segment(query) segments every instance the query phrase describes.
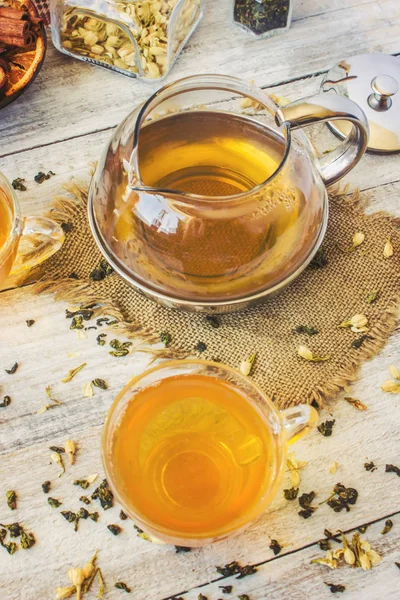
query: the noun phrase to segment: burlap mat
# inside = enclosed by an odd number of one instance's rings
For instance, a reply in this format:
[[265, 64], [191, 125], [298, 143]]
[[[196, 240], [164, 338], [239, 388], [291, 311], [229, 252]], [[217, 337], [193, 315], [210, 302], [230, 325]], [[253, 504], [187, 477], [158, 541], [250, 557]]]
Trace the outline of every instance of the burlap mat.
[[[139, 337], [148, 349], [150, 342], [159, 341], [161, 332], [169, 332], [172, 340], [169, 348], [158, 354], [164, 356], [196, 355], [206, 359], [217, 359], [236, 368], [249, 354], [258, 353], [251, 376], [279, 406], [315, 401], [321, 405], [355, 378], [357, 369], [361, 362], [377, 353], [395, 327], [399, 295], [400, 251], [400, 234], [397, 220], [384, 213], [364, 214], [364, 200], [358, 194], [330, 196], [330, 213], [328, 229], [323, 245], [328, 263], [324, 268], [307, 268], [299, 278], [281, 293], [260, 306], [240, 313], [218, 316], [219, 327], [214, 327], [204, 316], [175, 311], [159, 306], [136, 292], [115, 273], [100, 281], [92, 281], [88, 276], [99, 263], [101, 256], [89, 230], [86, 207], [87, 195], [85, 186], [74, 183], [68, 186], [70, 198], [58, 198], [50, 216], [63, 223], [68, 223], [65, 243], [61, 250], [40, 269], [41, 280], [33, 286], [36, 291], [49, 290], [59, 298], [82, 304], [101, 303], [98, 313], [110, 314], [121, 321], [120, 327], [129, 337]], [[361, 312], [369, 318], [369, 332], [362, 334], [338, 327], [341, 322]], [[309, 347], [315, 355], [332, 355], [329, 361], [317, 363], [308, 362], [297, 355], [299, 344]], [[365, 242], [353, 252], [347, 253], [339, 249], [348, 248], [355, 232], [365, 233]], [[315, 335], [300, 334], [293, 331], [300, 325], [314, 326], [319, 332]], [[389, 235], [394, 249], [393, 257], [384, 258], [383, 250]], [[366, 299], [371, 292], [377, 292], [377, 300], [370, 305]], [[199, 341], [206, 345], [206, 350], [200, 354], [195, 348]], [[128, 356], [112, 360], [130, 360]], [[358, 339], [358, 348], [352, 345]], [[104, 352], [111, 350], [106, 344]], [[31, 276], [38, 277], [38, 271]]]

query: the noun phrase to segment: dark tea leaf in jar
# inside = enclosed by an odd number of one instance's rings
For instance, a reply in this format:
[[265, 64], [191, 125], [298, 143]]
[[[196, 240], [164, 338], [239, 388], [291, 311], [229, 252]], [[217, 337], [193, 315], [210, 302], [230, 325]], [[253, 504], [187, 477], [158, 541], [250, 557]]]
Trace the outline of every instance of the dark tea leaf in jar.
[[234, 20], [242, 25], [257, 35], [261, 35], [273, 30], [287, 27], [289, 15], [290, 0], [236, 0], [234, 7]]

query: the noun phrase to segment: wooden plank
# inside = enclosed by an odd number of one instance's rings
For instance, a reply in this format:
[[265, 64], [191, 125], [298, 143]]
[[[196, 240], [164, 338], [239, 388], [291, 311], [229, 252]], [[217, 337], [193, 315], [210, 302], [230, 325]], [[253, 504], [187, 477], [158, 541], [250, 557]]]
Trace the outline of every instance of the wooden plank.
[[[326, 439], [316, 431], [294, 446], [297, 458], [309, 461], [301, 473], [301, 492], [317, 491], [317, 503], [328, 497], [334, 484], [339, 481], [360, 491], [359, 500], [349, 513], [336, 514], [324, 503], [307, 522], [298, 516], [298, 504], [285, 501], [281, 491], [267, 512], [240, 536], [184, 555], [175, 553], [173, 548], [149, 544], [137, 538], [130, 522], [122, 524], [124, 532], [115, 539], [106, 528], [106, 524], [118, 522], [119, 507], [102, 514], [98, 523], [84, 521], [78, 534], [56, 511], [48, 506], [39, 485], [48, 478], [54, 482], [53, 497], [64, 499], [63, 510], [77, 510], [81, 491], [72, 485], [73, 480], [94, 473], [102, 473], [99, 451], [100, 433], [106, 411], [112, 399], [132, 375], [141, 371], [150, 357], [135, 355], [120, 359], [112, 357], [95, 342], [96, 331], [87, 331], [88, 338], [80, 341], [64, 316], [65, 303], [55, 303], [49, 295], [31, 296], [24, 290], [14, 290], [0, 294], [1, 334], [0, 361], [1, 393], [12, 396], [12, 404], [1, 412], [0, 446], [2, 454], [0, 465], [2, 489], [16, 489], [20, 497], [18, 512], [10, 514], [4, 502], [0, 503], [0, 523], [20, 520], [37, 535], [38, 545], [28, 552], [19, 551], [13, 557], [0, 552], [0, 565], [3, 587], [9, 591], [7, 599], [51, 597], [51, 591], [56, 585], [66, 583], [66, 568], [83, 563], [96, 549], [100, 549], [99, 558], [109, 584], [119, 578], [135, 588], [134, 599], [157, 600], [215, 579], [215, 567], [237, 559], [244, 564], [257, 564], [273, 557], [268, 547], [271, 538], [277, 539], [284, 547], [285, 554], [320, 540], [324, 528], [346, 530], [392, 513], [398, 505], [399, 493], [396, 475], [383, 472], [385, 463], [398, 463], [400, 403], [397, 396], [382, 393], [379, 386], [387, 377], [389, 364], [400, 364], [400, 338], [397, 332], [379, 356], [364, 365], [361, 372], [362, 378], [354, 386], [350, 395], [361, 399], [369, 409], [360, 413], [347, 403], [339, 401], [335, 404], [335, 427], [332, 437]], [[49, 445], [61, 445], [67, 439], [75, 439], [80, 448], [76, 463], [63, 477], [58, 478], [58, 467], [49, 464]], [[83, 398], [82, 385], [95, 377], [105, 378], [111, 387], [105, 392], [97, 390], [93, 398]], [[41, 415], [35, 414], [46, 400], [44, 388], [52, 383], [54, 395], [62, 401], [62, 405]], [[293, 581], [304, 587], [304, 581], [314, 577], [314, 566], [306, 567], [310, 555], [305, 553], [306, 560], [293, 573]], [[68, 385], [60, 382], [69, 369], [83, 362], [89, 363]], [[391, 589], [387, 571], [383, 570], [375, 585]], [[290, 566], [286, 575], [276, 579], [276, 599], [288, 580]], [[366, 472], [362, 464], [373, 459], [379, 468], [375, 473]], [[4, 370], [17, 360], [20, 365], [14, 376], [5, 375]], [[336, 475], [330, 474], [329, 468], [335, 460], [340, 465]], [[29, 318], [37, 320], [29, 330], [24, 321]], [[268, 582], [276, 569], [268, 567]], [[109, 598], [118, 598], [116, 590], [110, 590]], [[291, 487], [288, 474], [282, 487]], [[79, 356], [68, 357], [68, 352], [80, 352]]]
[[[400, 515], [398, 514], [392, 518], [394, 525], [392, 532], [383, 537], [381, 533], [385, 520], [380, 520], [370, 526], [362, 538], [370, 542], [373, 548], [383, 556], [383, 561], [373, 570], [366, 572], [360, 569], [343, 568], [334, 570], [318, 565], [310, 565], [310, 561], [324, 555], [317, 545], [308, 547], [293, 554], [280, 556], [258, 567], [257, 573], [239, 581], [234, 577], [222, 579], [214, 583], [200, 587], [183, 594], [184, 600], [198, 600], [200, 593], [208, 599], [220, 598], [229, 599], [238, 598], [239, 594], [247, 594], [251, 600], [281, 600], [286, 597], [292, 600], [303, 600], [307, 598], [336, 598], [341, 596], [337, 593], [332, 596], [324, 582], [346, 585], [343, 597], [349, 600], [377, 600], [383, 596], [386, 600], [399, 600], [399, 573], [395, 563], [399, 558], [400, 537], [399, 533], [400, 523]], [[231, 585], [233, 589], [229, 594], [223, 594], [220, 585]], [[347, 536], [350, 540], [355, 529]], [[339, 547], [336, 543], [331, 547]]]
[[[256, 40], [228, 24], [228, 3], [210, 1], [204, 20], [180, 58], [167, 81], [201, 72], [219, 72], [247, 79], [254, 78], [259, 85], [266, 86], [325, 70], [346, 56], [379, 50], [390, 53], [399, 52], [400, 20], [400, 6], [390, 0], [381, 0], [345, 7], [345, 2], [339, 3], [337, 10], [300, 19], [301, 7], [299, 3], [298, 19], [286, 34], [265, 40]], [[130, 110], [158, 88], [159, 84], [136, 81], [59, 55], [50, 44], [45, 65], [39, 77], [20, 100], [2, 110], [0, 126], [1, 147], [0, 156], [115, 126]]]

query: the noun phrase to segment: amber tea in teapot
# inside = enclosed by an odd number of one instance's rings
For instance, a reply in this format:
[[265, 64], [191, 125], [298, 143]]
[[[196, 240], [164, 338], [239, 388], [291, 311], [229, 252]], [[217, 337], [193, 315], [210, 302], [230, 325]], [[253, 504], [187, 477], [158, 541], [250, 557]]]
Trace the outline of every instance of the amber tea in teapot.
[[[164, 226], [150, 227], [145, 233], [134, 216], [139, 198], [134, 193], [114, 215], [114, 235], [118, 242], [141, 235], [145, 236], [145, 252], [154, 270], [167, 276], [171, 273], [180, 278], [195, 282], [201, 280], [212, 288], [220, 283], [255, 274], [268, 250], [282, 246], [283, 237], [288, 248], [301, 241], [301, 222], [297, 219], [304, 205], [304, 195], [288, 174], [280, 176], [270, 187], [252, 198], [249, 194], [254, 188], [270, 178], [278, 169], [285, 152], [285, 142], [265, 125], [246, 117], [226, 112], [197, 111], [178, 113], [148, 124], [142, 128], [140, 135], [139, 167], [142, 184], [153, 188], [182, 192], [186, 195], [208, 197], [208, 205], [201, 217], [190, 213], [190, 208]], [[247, 214], [250, 201], [254, 204], [252, 218], [244, 218], [240, 201], [229, 217], [223, 206], [240, 194], [245, 196]], [[151, 213], [152, 207], [149, 199], [149, 206], [143, 206], [144, 213]]]
[[[100, 161], [89, 194], [89, 217], [93, 233], [105, 257], [132, 286], [165, 305], [195, 311], [224, 312], [246, 307], [279, 290], [299, 275], [311, 260], [323, 240], [328, 216], [326, 185], [337, 181], [357, 163], [365, 150], [368, 134], [365, 116], [353, 102], [326, 94], [313, 96], [281, 107], [262, 90], [233, 78], [222, 75], [199, 75], [174, 82], [157, 91], [141, 106], [136, 108], [118, 127]], [[351, 136], [336, 148], [317, 159], [309, 140], [299, 129], [306, 125], [338, 118], [352, 122]]]

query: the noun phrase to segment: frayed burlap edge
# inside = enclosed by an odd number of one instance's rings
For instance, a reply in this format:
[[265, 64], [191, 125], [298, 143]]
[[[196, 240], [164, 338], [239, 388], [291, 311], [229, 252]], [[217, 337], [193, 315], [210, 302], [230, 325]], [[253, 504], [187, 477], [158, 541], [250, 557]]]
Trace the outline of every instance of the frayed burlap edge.
[[[322, 386], [314, 387], [301, 402], [316, 403], [319, 407], [328, 408], [328, 402], [358, 378], [357, 374], [362, 362], [372, 358], [379, 353], [396, 327], [399, 314], [400, 294], [392, 298], [379, 323], [370, 329], [369, 333], [371, 337], [365, 340], [356, 357], [348, 357], [345, 364], [338, 370], [337, 376]], [[133, 352], [144, 352], [152, 354], [154, 360], [161, 358], [186, 358], [191, 355], [172, 341], [170, 347], [158, 350], [150, 345], [160, 342], [159, 334], [139, 323], [125, 322], [121, 311], [110, 302], [103, 302], [94, 308], [94, 316], [108, 316], [118, 320], [117, 330], [129, 338], [138, 340], [138, 344], [134, 347]], [[26, 276], [22, 283], [33, 283], [29, 287], [31, 293], [45, 292], [54, 295], [56, 300], [70, 301], [74, 304], [86, 305], [97, 304], [98, 300], [95, 290], [91, 289], [89, 282], [76, 281], [69, 278], [47, 279], [39, 265]], [[88, 183], [72, 181], [63, 186], [69, 196], [56, 196], [48, 216], [60, 224], [67, 222], [74, 217], [79, 210], [87, 205]], [[349, 192], [348, 186], [336, 186], [329, 191], [329, 201], [349, 205], [357, 212], [363, 213], [370, 199], [358, 190]], [[384, 211], [378, 211], [368, 216], [375, 220], [385, 218], [392, 227], [396, 228], [400, 227], [400, 219], [392, 216]], [[289, 400], [278, 403], [278, 408], [286, 408], [292, 404]]]

